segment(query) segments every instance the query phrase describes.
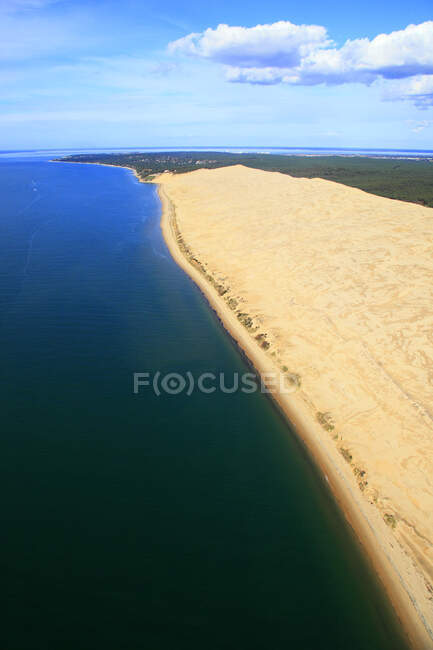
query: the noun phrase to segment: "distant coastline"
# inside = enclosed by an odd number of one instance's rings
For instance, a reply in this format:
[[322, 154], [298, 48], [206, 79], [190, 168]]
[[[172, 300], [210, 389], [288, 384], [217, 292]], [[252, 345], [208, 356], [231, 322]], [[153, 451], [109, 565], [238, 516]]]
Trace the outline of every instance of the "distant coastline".
[[330, 147], [262, 146], [229, 145], [225, 146], [169, 147], [164, 146], [156, 147], [137, 146], [133, 147], [90, 148], [60, 149], [55, 148], [43, 149], [32, 149], [0, 150], [0, 155], [17, 154], [38, 154], [45, 155], [53, 153], [59, 156], [114, 153], [130, 153], [139, 151], [148, 152], [208, 152], [206, 151], [237, 153], [241, 152], [256, 153], [264, 153], [268, 152], [292, 155], [329, 155], [378, 157], [395, 158], [405, 158], [409, 159], [418, 158], [422, 159], [429, 158], [433, 160], [433, 149], [380, 148], [368, 147]]
[[0, 155], [6, 155], [10, 153], [30, 153], [45, 155], [51, 151], [61, 155], [61, 160], [66, 162], [68, 157], [118, 154], [123, 155], [133, 154], [137, 152], [152, 153], [187, 153], [192, 152], [201, 153], [206, 152], [240, 154], [284, 155], [290, 157], [323, 157], [332, 156], [344, 158], [354, 158], [352, 157], [392, 160], [427, 160], [433, 162], [433, 150], [396, 148], [395, 149], [379, 148], [333, 147], [277, 147], [228, 146], [224, 147], [142, 147], [99, 149], [65, 150], [60, 153], [56, 150], [36, 150], [11, 152], [7, 151], [0, 151]]
[[186, 151], [163, 151], [157, 152], [147, 151], [126, 153], [120, 152], [85, 154], [74, 154], [58, 159], [64, 162], [98, 163], [126, 167], [134, 170], [142, 180], [149, 180], [163, 172], [183, 173], [202, 168], [214, 169], [231, 165], [243, 165], [253, 169], [283, 173], [296, 178], [321, 178], [366, 191], [379, 196], [433, 207], [433, 153], [431, 158], [416, 155], [413, 151], [410, 156], [400, 155], [404, 152], [393, 151], [393, 157], [372, 151], [365, 155], [358, 151], [341, 151], [337, 154], [326, 150], [291, 150], [284, 153], [273, 150], [259, 152], [247, 151], [230, 152], [226, 151]]

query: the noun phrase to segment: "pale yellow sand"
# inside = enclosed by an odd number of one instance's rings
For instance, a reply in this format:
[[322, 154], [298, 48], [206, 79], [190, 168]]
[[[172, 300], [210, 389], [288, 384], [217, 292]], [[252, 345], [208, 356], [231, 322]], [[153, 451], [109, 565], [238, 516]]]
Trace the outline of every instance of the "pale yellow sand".
[[[162, 174], [158, 179], [164, 204], [163, 231], [174, 256], [202, 288], [251, 359], [262, 372], [283, 368], [295, 392], [287, 396], [275, 395], [327, 474], [329, 482], [374, 561], [415, 647], [433, 648], [433, 285], [433, 209], [373, 196], [362, 191], [320, 179], [303, 179], [236, 166], [212, 170], [200, 170], [183, 175]], [[253, 327], [247, 328], [237, 320], [239, 311], [253, 318]], [[264, 332], [270, 348], [263, 351], [255, 337]], [[210, 284], [197, 263], [190, 264], [194, 256], [214, 280]], [[220, 298], [214, 284], [229, 288]], [[179, 232], [184, 242], [181, 252], [175, 240]]]

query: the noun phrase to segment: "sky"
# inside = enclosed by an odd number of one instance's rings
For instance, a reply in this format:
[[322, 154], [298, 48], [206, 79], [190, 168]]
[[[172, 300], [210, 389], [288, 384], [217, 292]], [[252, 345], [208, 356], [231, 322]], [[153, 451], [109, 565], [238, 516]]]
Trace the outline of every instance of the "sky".
[[338, 0], [269, 0], [204, 2], [125, 0], [0, 0], [0, 149], [215, 146], [288, 147], [352, 147], [433, 149], [433, 8], [431, 0], [364, 0], [361, 4]]

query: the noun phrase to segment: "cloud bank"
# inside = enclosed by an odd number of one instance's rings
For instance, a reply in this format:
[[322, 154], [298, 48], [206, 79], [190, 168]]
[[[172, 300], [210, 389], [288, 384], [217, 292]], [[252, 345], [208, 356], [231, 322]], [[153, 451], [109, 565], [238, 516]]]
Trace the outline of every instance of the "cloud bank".
[[203, 32], [190, 34], [169, 44], [169, 51], [214, 61], [225, 65], [227, 78], [230, 82], [257, 84], [279, 84], [306, 85], [360, 83], [369, 85], [378, 80], [387, 80], [394, 84], [387, 99], [409, 99], [422, 109], [433, 104], [433, 47], [433, 21], [429, 21], [387, 34], [380, 34], [371, 40], [367, 38], [348, 40], [339, 48], [330, 38], [325, 27], [317, 25], [296, 25], [288, 21], [281, 21], [276, 23], [248, 28], [220, 25], [215, 29], [208, 28]]
[[209, 28], [201, 33], [193, 33], [169, 44], [169, 51], [174, 52], [179, 52], [212, 60], [232, 66], [238, 66], [246, 70], [268, 66], [277, 68], [298, 66], [302, 60], [315, 50], [330, 44], [325, 28], [317, 25], [296, 25], [286, 21], [281, 21], [270, 25], [258, 25], [252, 28], [236, 27], [221, 24], [214, 30]]

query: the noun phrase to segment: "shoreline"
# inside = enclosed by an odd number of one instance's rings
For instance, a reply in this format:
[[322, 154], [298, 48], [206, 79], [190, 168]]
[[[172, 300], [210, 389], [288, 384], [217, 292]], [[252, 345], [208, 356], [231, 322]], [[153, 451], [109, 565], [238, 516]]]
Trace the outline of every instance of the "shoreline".
[[138, 174], [134, 168], [125, 166], [115, 165], [108, 163], [92, 162], [67, 160], [59, 160], [53, 159], [48, 162], [55, 163], [65, 163], [74, 164], [93, 165], [104, 166], [114, 168], [126, 169], [132, 172], [139, 182], [149, 182], [143, 180]]
[[[426, 618], [426, 610], [418, 600], [416, 590], [411, 588], [411, 582], [417, 579], [411, 562], [384, 523], [379, 514], [362, 501], [353, 480], [353, 474], [333, 446], [323, 439], [323, 431], [318, 423], [313, 420], [304, 399], [298, 393], [282, 394], [277, 390], [270, 395], [307, 451], [315, 466], [324, 477], [338, 506], [343, 514], [380, 584], [389, 603], [392, 607], [405, 635], [409, 647], [419, 650], [433, 649], [433, 635]], [[278, 365], [262, 350], [211, 284], [196, 267], [191, 264], [180, 249], [173, 227], [176, 222], [175, 210], [160, 181], [160, 176], [147, 180], [140, 178], [133, 168], [123, 166], [132, 172], [139, 182], [155, 184], [162, 205], [160, 225], [164, 239], [174, 260], [198, 287], [226, 330], [262, 378], [268, 373], [280, 372]], [[118, 165], [72, 161], [51, 161], [56, 162], [71, 162], [79, 164], [99, 164], [112, 167], [122, 167]]]
[[[334, 459], [321, 438], [321, 430], [319, 425], [313, 421], [305, 405], [296, 393], [283, 394], [278, 390], [272, 391], [271, 396], [306, 449], [315, 465], [323, 475], [337, 504], [353, 532], [382, 587], [402, 627], [410, 647], [419, 650], [426, 650], [433, 647], [433, 639], [429, 632], [427, 622], [403, 576], [389, 552], [389, 544], [394, 550], [395, 546], [388, 539], [382, 540], [376, 529], [378, 521], [374, 521], [352, 488], [351, 476], [336, 454]], [[162, 207], [161, 218], [161, 228], [165, 241], [174, 260], [182, 268], [198, 287], [211, 307], [216, 313], [223, 326], [262, 377], [269, 373], [280, 372], [278, 366], [271, 360], [251, 337], [215, 289], [187, 259], [180, 249], [173, 228], [175, 217], [175, 209], [157, 178], [150, 181], [156, 184]]]

